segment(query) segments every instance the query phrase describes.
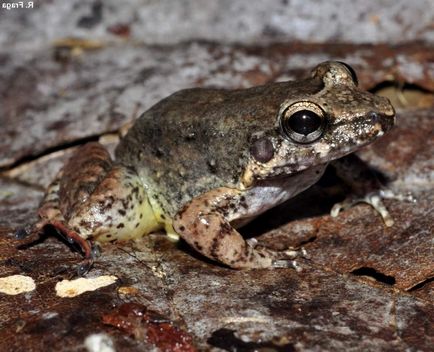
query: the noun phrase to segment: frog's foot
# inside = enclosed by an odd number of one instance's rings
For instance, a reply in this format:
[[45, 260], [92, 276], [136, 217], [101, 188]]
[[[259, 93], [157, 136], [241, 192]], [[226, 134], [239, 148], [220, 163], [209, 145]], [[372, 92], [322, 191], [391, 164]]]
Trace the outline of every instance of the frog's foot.
[[289, 248], [283, 251], [273, 251], [264, 247], [259, 245], [256, 238], [251, 238], [246, 240], [247, 244], [253, 248], [257, 250], [267, 251], [271, 256], [276, 257], [272, 262], [271, 267], [276, 268], [290, 268], [294, 269], [299, 272], [303, 270], [295, 259], [300, 257], [308, 259], [309, 257], [305, 249], [303, 248], [297, 249], [293, 248]]
[[83, 254], [84, 258], [82, 262], [78, 265], [77, 270], [78, 275], [82, 276], [88, 272], [92, 266], [96, 257], [99, 256], [99, 247], [90, 241], [83, 238], [76, 232], [72, 230], [62, 222], [58, 221], [51, 221], [46, 224], [46, 226], [49, 225], [55, 229], [60, 235], [64, 237], [67, 242], [72, 245], [77, 245]]
[[90, 256], [83, 259], [77, 267], [77, 272], [78, 276], [82, 276], [86, 274], [92, 267], [95, 260], [95, 258], [99, 257], [101, 255], [100, 248], [97, 244], [89, 241], [85, 241], [89, 243], [90, 247]]
[[402, 195], [404, 194], [396, 194], [389, 190], [382, 190], [370, 193], [363, 197], [358, 198], [356, 197], [350, 197], [346, 199], [342, 202], [336, 203], [332, 208], [330, 213], [332, 217], [337, 217], [340, 211], [348, 209], [356, 204], [361, 203], [366, 203], [370, 205], [379, 213], [387, 227], [393, 226], [394, 222], [390, 214], [385, 206], [382, 201], [382, 199], [393, 199], [403, 201], [415, 202], [415, 198], [410, 194]]
[[401, 193], [396, 193], [389, 189], [381, 189], [379, 192], [380, 197], [383, 199], [390, 199], [400, 201], [415, 203], [417, 202], [417, 200], [411, 192]]
[[76, 232], [72, 230], [66, 225], [60, 221], [51, 221], [47, 222], [45, 226], [50, 226], [55, 229], [57, 233], [65, 239], [69, 244], [73, 245], [78, 246], [79, 250], [83, 253], [83, 260], [78, 264], [77, 269], [77, 274], [81, 276], [85, 275], [91, 268], [95, 260], [100, 254], [100, 250], [98, 245], [89, 240], [83, 238]]
[[28, 238], [32, 236], [33, 235], [38, 234], [39, 230], [36, 229], [34, 225], [29, 225], [21, 228], [19, 228], [15, 231], [14, 236], [17, 240], [23, 240]]
[[31, 225], [18, 229], [15, 233], [15, 238], [19, 240], [24, 240], [34, 235], [38, 235], [45, 231], [45, 229], [49, 226], [55, 229], [57, 233], [65, 239], [69, 244], [78, 246], [80, 250], [83, 254], [84, 258], [77, 268], [77, 272], [79, 276], [82, 276], [88, 272], [92, 266], [96, 257], [100, 255], [99, 247], [90, 241], [83, 238], [76, 232], [70, 229], [61, 221], [51, 220], [53, 221], [40, 221], [33, 225]]

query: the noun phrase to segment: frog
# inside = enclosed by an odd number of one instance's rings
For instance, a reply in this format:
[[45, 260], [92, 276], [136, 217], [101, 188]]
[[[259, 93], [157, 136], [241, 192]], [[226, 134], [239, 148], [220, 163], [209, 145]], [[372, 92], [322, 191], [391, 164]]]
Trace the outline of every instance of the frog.
[[[296, 267], [295, 257], [305, 254], [302, 249], [289, 248], [277, 251], [258, 244], [254, 239], [245, 239], [238, 230], [264, 212], [292, 198], [317, 182], [328, 165], [375, 141], [389, 131], [395, 124], [395, 110], [388, 99], [360, 89], [354, 69], [344, 62], [327, 61], [316, 65], [309, 77], [299, 80], [270, 83], [245, 89], [193, 88], [178, 91], [157, 103], [139, 117], [116, 147], [114, 160], [101, 144], [94, 142], [82, 146], [59, 172], [49, 187], [38, 211], [39, 219], [36, 224], [18, 230], [17, 237], [23, 238], [30, 233], [40, 232], [50, 226], [82, 249], [86, 261], [80, 272], [87, 272], [98, 252], [99, 244], [137, 239], [163, 228], [171, 238], [181, 238], [196, 251], [212, 261], [234, 269]], [[378, 196], [375, 200], [363, 199], [378, 210], [383, 217], [391, 218]], [[344, 206], [339, 205], [334, 210], [335, 216]]]

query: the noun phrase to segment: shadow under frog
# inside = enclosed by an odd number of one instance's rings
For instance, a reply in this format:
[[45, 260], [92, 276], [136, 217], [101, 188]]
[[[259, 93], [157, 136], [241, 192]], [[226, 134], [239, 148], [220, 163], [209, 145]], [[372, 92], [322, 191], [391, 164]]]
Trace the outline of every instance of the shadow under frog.
[[[395, 111], [388, 100], [359, 89], [354, 71], [343, 62], [323, 62], [312, 70], [311, 77], [299, 81], [279, 82], [242, 90], [208, 89], [202, 88], [182, 90], [162, 100], [143, 114], [120, 142], [115, 153], [116, 161], [112, 160], [104, 147], [97, 143], [85, 144], [61, 170], [49, 188], [39, 210], [40, 221], [17, 232], [19, 237], [44, 230], [47, 225], [51, 225], [69, 240], [80, 245], [87, 260], [81, 271], [87, 271], [95, 254], [91, 243], [133, 239], [162, 228], [172, 237], [181, 237], [192, 247], [204, 256], [233, 268], [242, 269], [295, 266], [294, 257], [300, 253], [291, 249], [284, 251], [274, 251], [242, 238], [237, 229], [269, 209], [288, 200], [312, 185], [321, 177], [328, 163], [340, 158], [375, 140], [393, 127]], [[379, 200], [374, 203], [383, 216], [389, 216]]]

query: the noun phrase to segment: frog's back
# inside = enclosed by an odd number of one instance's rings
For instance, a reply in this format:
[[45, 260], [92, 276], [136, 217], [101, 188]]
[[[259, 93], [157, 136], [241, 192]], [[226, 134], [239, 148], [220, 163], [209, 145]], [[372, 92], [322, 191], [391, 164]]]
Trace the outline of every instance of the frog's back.
[[312, 84], [312, 80], [296, 82], [283, 82], [242, 90], [204, 89], [190, 89], [177, 92], [156, 104], [142, 115], [121, 142], [116, 151], [116, 157], [119, 162], [134, 167], [150, 188], [150, 196], [156, 199], [160, 197], [165, 198], [166, 212], [173, 215], [180, 206], [198, 195], [218, 187], [237, 187], [239, 179], [247, 162], [250, 136], [254, 133], [269, 130], [275, 128], [277, 114], [281, 103], [290, 96], [301, 94], [313, 94], [322, 88]]

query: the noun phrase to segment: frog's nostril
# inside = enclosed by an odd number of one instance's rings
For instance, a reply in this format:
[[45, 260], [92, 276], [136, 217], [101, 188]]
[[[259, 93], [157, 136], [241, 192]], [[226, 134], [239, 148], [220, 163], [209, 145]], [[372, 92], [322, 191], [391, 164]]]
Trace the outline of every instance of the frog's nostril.
[[379, 122], [379, 117], [378, 113], [377, 113], [373, 111], [372, 111], [368, 113], [368, 116], [372, 123], [376, 123]]

